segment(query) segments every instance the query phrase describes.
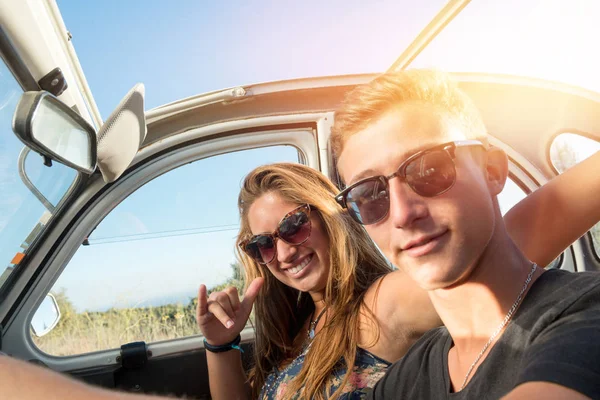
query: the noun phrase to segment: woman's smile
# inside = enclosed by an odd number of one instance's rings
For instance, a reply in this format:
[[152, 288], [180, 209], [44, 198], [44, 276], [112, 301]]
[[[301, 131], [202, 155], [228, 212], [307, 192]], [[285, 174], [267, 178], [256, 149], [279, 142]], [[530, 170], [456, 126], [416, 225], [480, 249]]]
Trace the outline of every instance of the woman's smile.
[[[302, 258], [299, 263], [296, 263], [293, 267], [289, 267], [282, 270], [286, 273], [295, 278], [300, 278], [310, 271], [306, 268], [311, 262], [313, 259], [314, 253], [309, 254], [309, 255]], [[304, 270], [305, 274], [301, 274]]]

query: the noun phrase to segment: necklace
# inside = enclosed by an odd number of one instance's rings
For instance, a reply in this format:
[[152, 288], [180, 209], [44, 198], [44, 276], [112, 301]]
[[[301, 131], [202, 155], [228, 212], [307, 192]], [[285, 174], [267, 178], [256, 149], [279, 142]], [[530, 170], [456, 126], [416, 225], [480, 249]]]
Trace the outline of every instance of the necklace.
[[515, 301], [509, 310], [505, 317], [501, 323], [491, 336], [487, 342], [479, 353], [474, 361], [469, 368], [461, 386], [459, 391], [463, 389], [466, 385], [467, 381], [473, 370], [476, 365], [496, 337], [508, 323], [519, 305], [526, 290], [529, 284], [536, 269], [537, 265], [534, 263], [531, 270], [528, 275], [520, 292]]
[[312, 315], [311, 316], [311, 321], [309, 325], [309, 328], [307, 332], [308, 337], [310, 340], [314, 339], [316, 333], [315, 332], [316, 327], [320, 319], [328, 307], [324, 307], [322, 311], [318, 314], [317, 318], [313, 321], [312, 320], [312, 316], [314, 316], [314, 310]]

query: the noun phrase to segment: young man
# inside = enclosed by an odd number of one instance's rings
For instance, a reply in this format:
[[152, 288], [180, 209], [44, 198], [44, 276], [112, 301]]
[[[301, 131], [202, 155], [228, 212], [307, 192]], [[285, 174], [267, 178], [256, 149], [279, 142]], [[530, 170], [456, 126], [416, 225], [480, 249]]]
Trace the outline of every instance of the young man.
[[[423, 288], [429, 291], [430, 297], [445, 326], [429, 332], [415, 344], [404, 358], [393, 366], [372, 392], [373, 398], [439, 399], [552, 398], [600, 398], [600, 275], [596, 273], [571, 273], [559, 270], [545, 270], [529, 261], [511, 241], [504, 225], [497, 199], [504, 186], [508, 172], [507, 157], [503, 150], [488, 146], [484, 124], [472, 101], [444, 75], [435, 71], [412, 70], [382, 76], [350, 93], [336, 115], [332, 135], [333, 149], [338, 158], [339, 172], [347, 187], [337, 199], [365, 227], [378, 246], [395, 265], [406, 272]], [[384, 279], [380, 289], [382, 298], [393, 289]]]

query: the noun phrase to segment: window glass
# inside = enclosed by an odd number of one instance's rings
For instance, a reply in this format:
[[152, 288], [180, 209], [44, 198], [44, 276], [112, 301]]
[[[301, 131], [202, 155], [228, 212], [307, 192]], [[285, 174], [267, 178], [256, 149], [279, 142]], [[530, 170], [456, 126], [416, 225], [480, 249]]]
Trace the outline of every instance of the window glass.
[[505, 187], [498, 197], [498, 199], [502, 215], [504, 215], [515, 205], [520, 201], [526, 197], [526, 193], [510, 178], [506, 181]]
[[[551, 146], [550, 153], [551, 160], [553, 165], [559, 173], [562, 173], [571, 167], [589, 157], [600, 150], [600, 142], [581, 135], [570, 133], [563, 133], [555, 138]], [[600, 223], [598, 223], [590, 230], [593, 240], [595, 253], [600, 256]]]
[[237, 198], [243, 177], [256, 166], [277, 161], [298, 162], [299, 156], [297, 149], [290, 146], [276, 146], [229, 153], [200, 160], [175, 169], [156, 178], [134, 192], [108, 214], [73, 257], [51, 290], [59, 305], [61, 318], [56, 327], [44, 337], [32, 337], [40, 349], [52, 355], [64, 356], [114, 348], [133, 341], [153, 342], [199, 334], [195, 319], [195, 306], [198, 287], [202, 282], [210, 290], [220, 289], [228, 285], [242, 286], [241, 274], [234, 255], [234, 245], [239, 226]]
[[[18, 101], [24, 92], [4, 62], [0, 58], [0, 253], [0, 288], [4, 283], [26, 253], [33, 242], [43, 231], [53, 216], [54, 209], [65, 196], [77, 175], [75, 170], [54, 162], [51, 167], [45, 167], [39, 154], [27, 150], [12, 130], [12, 120]], [[38, 189], [48, 202], [47, 207], [28, 189], [19, 173], [19, 159], [21, 154], [24, 158], [23, 172], [33, 185]]]

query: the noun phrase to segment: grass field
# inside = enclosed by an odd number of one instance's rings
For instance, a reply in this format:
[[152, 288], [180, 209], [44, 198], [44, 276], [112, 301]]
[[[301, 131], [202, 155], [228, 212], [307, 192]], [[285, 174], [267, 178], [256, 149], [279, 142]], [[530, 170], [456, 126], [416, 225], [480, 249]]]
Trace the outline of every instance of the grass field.
[[[144, 341], [148, 343], [186, 337], [200, 334], [195, 315], [197, 299], [192, 297], [187, 304], [169, 304], [160, 306], [120, 309], [111, 309], [101, 312], [77, 312], [67, 295], [64, 291], [54, 294], [62, 316], [55, 328], [44, 336], [38, 337], [32, 334], [33, 340], [37, 347], [46, 353], [57, 356], [64, 356], [80, 354], [117, 348], [124, 344], [137, 341]], [[209, 292], [221, 290], [228, 286], [236, 286], [241, 294], [243, 285], [239, 268], [236, 264], [232, 264], [233, 277], [222, 284], [210, 289]]]

